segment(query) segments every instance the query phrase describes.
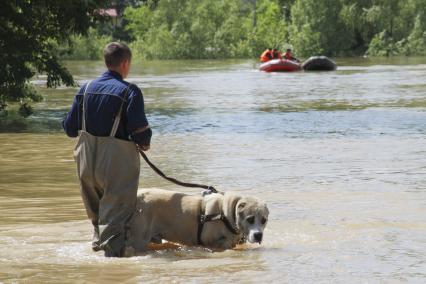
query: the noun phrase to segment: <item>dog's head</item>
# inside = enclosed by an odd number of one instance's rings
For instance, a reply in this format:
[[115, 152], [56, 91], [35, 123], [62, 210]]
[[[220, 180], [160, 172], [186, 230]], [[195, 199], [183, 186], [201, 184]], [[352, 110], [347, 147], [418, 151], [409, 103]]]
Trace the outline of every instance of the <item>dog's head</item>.
[[263, 238], [263, 232], [268, 220], [269, 211], [266, 204], [254, 198], [250, 197], [228, 196], [225, 193], [224, 208], [228, 209], [228, 210], [232, 208], [232, 215], [235, 216], [235, 224], [245, 237], [250, 243], [261, 243]]
[[263, 231], [267, 223], [268, 219], [269, 212], [266, 204], [256, 199], [248, 197], [244, 197], [239, 200], [236, 206], [236, 222], [239, 228], [250, 243], [261, 243], [263, 238]]

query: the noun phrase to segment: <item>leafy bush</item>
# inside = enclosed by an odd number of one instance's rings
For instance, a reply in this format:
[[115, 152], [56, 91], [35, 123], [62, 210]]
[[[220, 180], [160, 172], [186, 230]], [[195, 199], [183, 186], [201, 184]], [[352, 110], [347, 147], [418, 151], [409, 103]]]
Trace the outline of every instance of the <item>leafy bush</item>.
[[106, 44], [112, 41], [112, 38], [108, 36], [103, 36], [99, 35], [95, 29], [91, 28], [88, 32], [87, 36], [79, 35], [72, 35], [68, 42], [64, 43], [61, 45], [57, 44], [56, 46], [58, 55], [61, 59], [68, 60], [98, 60], [103, 58], [102, 51]]
[[387, 56], [398, 53], [397, 52], [397, 50], [396, 50], [391, 38], [389, 38], [386, 31], [384, 31], [374, 36], [370, 43], [367, 51], [366, 54], [373, 56]]
[[409, 55], [426, 55], [426, 30], [425, 25], [426, 23], [422, 23], [420, 15], [418, 15], [416, 19], [414, 27], [410, 35], [405, 39], [398, 43], [401, 47], [399, 48], [402, 54]]

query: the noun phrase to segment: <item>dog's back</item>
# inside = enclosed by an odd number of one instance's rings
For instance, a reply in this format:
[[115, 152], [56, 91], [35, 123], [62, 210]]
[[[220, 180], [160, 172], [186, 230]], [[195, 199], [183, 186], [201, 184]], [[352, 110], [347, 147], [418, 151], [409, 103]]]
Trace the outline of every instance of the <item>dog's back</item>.
[[159, 240], [164, 239], [169, 241], [191, 246], [197, 245], [197, 234], [198, 218], [202, 197], [189, 195], [172, 191], [157, 189], [152, 189], [138, 190], [137, 209], [130, 223], [129, 244], [137, 250], [145, 250], [145, 246], [153, 240]]

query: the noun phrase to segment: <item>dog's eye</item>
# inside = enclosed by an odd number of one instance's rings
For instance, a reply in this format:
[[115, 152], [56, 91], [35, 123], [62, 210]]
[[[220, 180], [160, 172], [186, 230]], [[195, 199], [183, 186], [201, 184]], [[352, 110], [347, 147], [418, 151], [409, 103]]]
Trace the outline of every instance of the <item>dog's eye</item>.
[[261, 224], [264, 225], [267, 221], [267, 219], [263, 217], [261, 220]]
[[253, 224], [255, 220], [255, 217], [253, 216], [251, 216], [247, 218], [247, 222], [250, 224]]
[[246, 204], [246, 203], [243, 202], [239, 204], [238, 207], [240, 209], [244, 208]]

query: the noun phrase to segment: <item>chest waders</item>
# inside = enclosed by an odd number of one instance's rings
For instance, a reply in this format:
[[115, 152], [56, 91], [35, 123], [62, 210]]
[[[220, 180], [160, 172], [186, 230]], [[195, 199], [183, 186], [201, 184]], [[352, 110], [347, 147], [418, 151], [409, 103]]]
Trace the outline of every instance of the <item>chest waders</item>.
[[74, 157], [77, 164], [77, 170], [81, 188], [81, 193], [88, 217], [92, 222], [95, 231], [92, 246], [94, 251], [105, 250], [105, 256], [120, 256], [126, 240], [126, 224], [132, 215], [135, 209], [140, 170], [140, 161], [135, 143], [115, 138], [124, 104], [127, 99], [129, 87], [125, 90], [125, 94], [118, 113], [115, 118], [110, 135], [106, 137], [94, 136], [86, 131], [86, 111], [87, 89], [90, 81], [86, 86], [83, 96], [82, 126], [74, 152]]

